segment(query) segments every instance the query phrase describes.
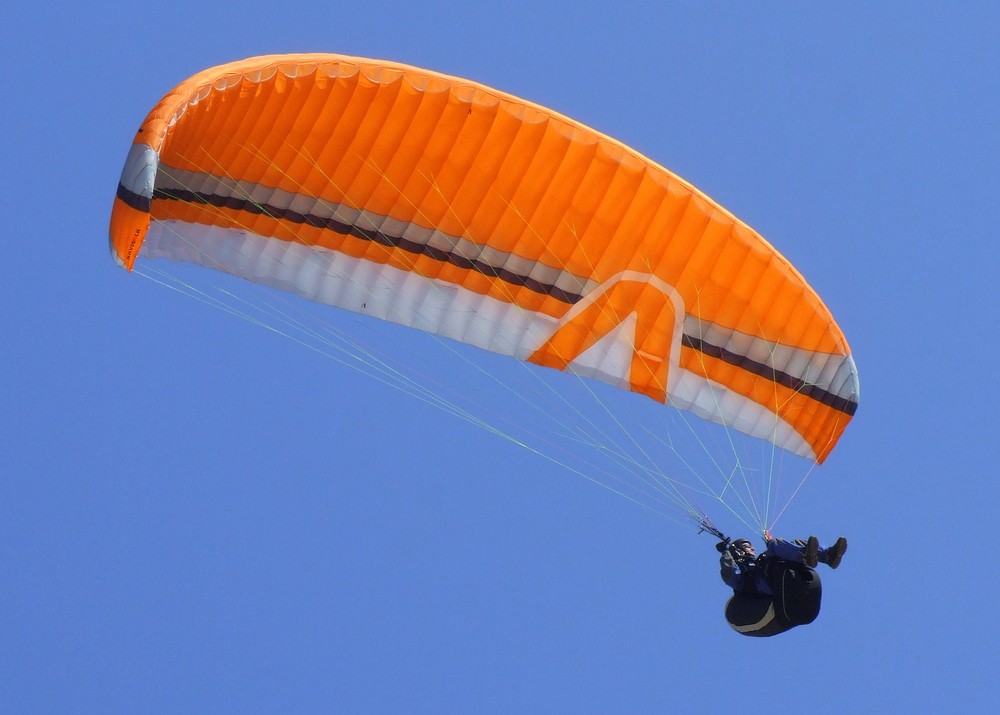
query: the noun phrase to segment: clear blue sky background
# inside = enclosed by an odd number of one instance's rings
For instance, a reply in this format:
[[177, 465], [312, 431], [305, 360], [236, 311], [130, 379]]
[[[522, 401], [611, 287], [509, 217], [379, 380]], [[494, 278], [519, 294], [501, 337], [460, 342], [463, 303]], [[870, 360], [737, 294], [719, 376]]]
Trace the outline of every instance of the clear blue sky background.
[[[580, 713], [731, 712], [751, 705], [770, 712], [991, 712], [997, 710], [996, 550], [1000, 235], [1000, 13], [995, 3], [571, 3], [553, 4], [264, 2], [215, 3], [22, 4], [5, 12], [0, 39], [6, 64], [0, 138], [6, 211], [0, 290], [0, 710], [13, 713], [128, 712]], [[106, 222], [131, 137], [148, 110], [174, 85], [202, 68], [262, 53], [326, 51], [397, 60], [471, 78], [555, 108], [630, 144], [699, 186], [765, 235], [800, 268], [834, 312], [852, 344], [862, 379], [861, 409], [841, 443], [781, 522], [786, 534], [849, 535], [851, 549], [838, 572], [824, 572], [824, 609], [817, 623], [765, 641], [741, 637], [727, 628], [712, 541], [301, 347], [116, 268], [108, 255]], [[377, 338], [416, 355], [435, 346], [396, 331]]]

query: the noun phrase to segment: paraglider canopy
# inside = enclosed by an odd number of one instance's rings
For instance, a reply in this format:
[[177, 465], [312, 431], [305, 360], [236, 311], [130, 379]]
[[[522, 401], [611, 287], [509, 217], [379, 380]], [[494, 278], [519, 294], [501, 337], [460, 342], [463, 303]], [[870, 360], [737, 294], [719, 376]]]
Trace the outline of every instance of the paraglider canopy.
[[[110, 244], [115, 261], [131, 271], [140, 257], [193, 263], [315, 301], [432, 333], [532, 364], [565, 371], [652, 398], [816, 463], [825, 461], [857, 409], [858, 375], [847, 341], [824, 304], [795, 268], [764, 238], [689, 183], [624, 144], [559, 113], [481, 84], [398, 63], [329, 54], [261, 56], [205, 70], [180, 84], [155, 105], [138, 130], [123, 169], [111, 217]], [[735, 454], [734, 466], [720, 468], [723, 484], [705, 492], [720, 500], [735, 489], [731, 471], [745, 472], [743, 454]], [[670, 476], [662, 490], [697, 521], [701, 516]], [[751, 512], [758, 497], [743, 499]]]

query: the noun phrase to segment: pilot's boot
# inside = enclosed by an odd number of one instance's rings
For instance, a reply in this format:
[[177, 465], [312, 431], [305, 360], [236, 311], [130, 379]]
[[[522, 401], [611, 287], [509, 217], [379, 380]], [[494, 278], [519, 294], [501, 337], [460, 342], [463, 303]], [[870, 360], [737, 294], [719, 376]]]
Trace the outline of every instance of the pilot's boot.
[[847, 542], [846, 538], [841, 536], [832, 547], [823, 550], [818, 557], [818, 561], [827, 565], [832, 569], [836, 569], [840, 564], [843, 556], [847, 549]]
[[810, 568], [814, 568], [817, 566], [819, 553], [819, 545], [817, 537], [813, 536], [810, 536], [807, 541], [803, 551], [803, 563]]

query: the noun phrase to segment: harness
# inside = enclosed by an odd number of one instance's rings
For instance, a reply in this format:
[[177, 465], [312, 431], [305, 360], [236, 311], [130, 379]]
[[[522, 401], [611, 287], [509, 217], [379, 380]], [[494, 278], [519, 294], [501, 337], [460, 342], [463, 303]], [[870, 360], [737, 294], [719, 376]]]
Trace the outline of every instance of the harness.
[[762, 593], [758, 587], [758, 579], [762, 580], [770, 586], [769, 575], [769, 568], [771, 561], [766, 554], [762, 554], [753, 559], [744, 558], [738, 559], [734, 559], [738, 567], [744, 575], [744, 583], [740, 594], [751, 596], [768, 596], [768, 593]]

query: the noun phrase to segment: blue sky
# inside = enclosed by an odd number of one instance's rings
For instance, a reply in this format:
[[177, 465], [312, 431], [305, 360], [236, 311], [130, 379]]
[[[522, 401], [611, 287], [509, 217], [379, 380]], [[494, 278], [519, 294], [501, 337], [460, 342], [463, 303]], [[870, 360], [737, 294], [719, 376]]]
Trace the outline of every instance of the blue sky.
[[[0, 700], [10, 712], [488, 712], [507, 713], [730, 712], [758, 693], [771, 712], [991, 711], [997, 707], [994, 536], [998, 376], [998, 247], [1000, 13], [992, 3], [790, 3], [764, 8], [742, 2], [550, 5], [250, 2], [224, 7], [182, 0], [150, 10], [131, 3], [33, 5], [6, 12], [0, 39], [8, 65], [0, 130], [8, 216], [3, 255], [0, 415]], [[149, 109], [174, 85], [202, 68], [262, 53], [324, 51], [395, 60], [467, 77], [554, 108], [635, 147], [703, 189], [777, 245], [819, 291], [849, 338], [862, 376], [861, 408], [832, 457], [808, 481], [779, 526], [785, 536], [847, 534], [851, 547], [839, 571], [824, 571], [824, 610], [815, 624], [766, 641], [741, 637], [726, 626], [713, 542], [519, 448], [290, 341], [119, 269], [107, 255], [107, 224], [118, 176], [134, 132]], [[348, 334], [407, 357], [433, 383], [464, 379], [434, 341], [342, 317], [328, 318]], [[507, 410], [503, 396], [477, 385], [479, 404]]]

